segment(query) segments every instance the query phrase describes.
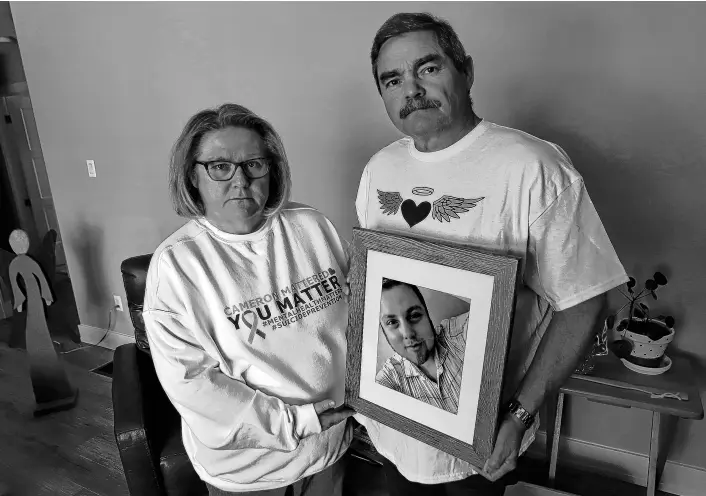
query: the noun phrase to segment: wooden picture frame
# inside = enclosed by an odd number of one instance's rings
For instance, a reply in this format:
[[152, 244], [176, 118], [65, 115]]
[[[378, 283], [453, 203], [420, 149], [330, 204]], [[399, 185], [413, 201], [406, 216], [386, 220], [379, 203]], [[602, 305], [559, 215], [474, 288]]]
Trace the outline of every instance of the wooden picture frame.
[[[352, 260], [350, 275], [350, 296], [345, 403], [363, 415], [481, 468], [491, 453], [498, 422], [505, 364], [508, 352], [518, 277], [519, 258], [488, 253], [463, 245], [423, 240], [354, 227]], [[380, 315], [381, 281], [390, 278], [434, 290], [445, 289], [451, 295], [467, 296], [469, 303], [466, 345], [456, 412], [435, 407], [422, 400], [384, 386], [376, 378], [375, 355], [379, 353], [372, 342], [382, 330]]]

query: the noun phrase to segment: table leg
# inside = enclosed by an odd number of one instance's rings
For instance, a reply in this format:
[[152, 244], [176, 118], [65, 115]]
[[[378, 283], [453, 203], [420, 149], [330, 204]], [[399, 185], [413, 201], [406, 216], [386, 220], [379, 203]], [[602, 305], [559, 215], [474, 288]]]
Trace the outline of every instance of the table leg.
[[648, 466], [647, 491], [647, 496], [652, 496], [656, 493], [664, 469], [676, 428], [677, 423], [679, 419], [675, 416], [653, 412], [652, 428]]
[[655, 494], [657, 485], [659, 481], [657, 476], [659, 448], [661, 414], [657, 412], [653, 412], [652, 419], [652, 426], [650, 444], [647, 481], [647, 496], [654, 496]]
[[[547, 402], [547, 441], [546, 448], [549, 459], [549, 471], [547, 483], [548, 487], [554, 487], [561, 429], [564, 399], [565, 395], [560, 392], [556, 397]], [[551, 422], [552, 417], [554, 421], [552, 426]]]

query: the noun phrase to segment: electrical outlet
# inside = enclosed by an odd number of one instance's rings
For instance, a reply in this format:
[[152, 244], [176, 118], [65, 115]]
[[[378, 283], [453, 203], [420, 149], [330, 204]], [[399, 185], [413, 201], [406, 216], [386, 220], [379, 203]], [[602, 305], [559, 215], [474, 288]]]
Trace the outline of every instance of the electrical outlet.
[[96, 172], [94, 160], [87, 160], [86, 163], [88, 171], [89, 177], [96, 177]]
[[123, 306], [121, 298], [119, 295], [113, 295], [114, 301], [114, 305], [117, 310], [122, 312], [123, 310]]

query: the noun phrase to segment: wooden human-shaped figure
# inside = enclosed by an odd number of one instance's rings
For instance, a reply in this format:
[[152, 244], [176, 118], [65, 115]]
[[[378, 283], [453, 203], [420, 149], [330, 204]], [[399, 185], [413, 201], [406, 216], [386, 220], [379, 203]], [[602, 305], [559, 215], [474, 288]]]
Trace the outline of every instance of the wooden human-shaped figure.
[[[24, 231], [17, 229], [11, 233], [9, 242], [12, 249], [17, 255], [11, 262], [9, 268], [14, 304], [17, 311], [22, 311], [24, 304], [27, 313], [26, 324], [26, 348], [30, 363], [30, 372], [36, 404], [34, 415], [39, 415], [73, 407], [76, 402], [77, 390], [73, 388], [55, 350], [47, 324], [45, 311], [42, 299], [50, 306], [53, 302], [50, 286], [38, 263], [27, 254], [29, 247], [29, 238]], [[24, 295], [17, 279], [22, 278], [25, 290]]]

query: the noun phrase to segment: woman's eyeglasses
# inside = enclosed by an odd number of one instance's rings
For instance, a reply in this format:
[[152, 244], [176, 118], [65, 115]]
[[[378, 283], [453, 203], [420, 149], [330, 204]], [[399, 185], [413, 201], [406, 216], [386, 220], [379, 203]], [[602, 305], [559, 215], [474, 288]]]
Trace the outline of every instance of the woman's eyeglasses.
[[270, 161], [265, 158], [256, 158], [237, 163], [219, 160], [215, 161], [203, 162], [196, 161], [195, 163], [203, 166], [206, 170], [210, 178], [215, 181], [227, 181], [233, 178], [238, 167], [242, 167], [243, 172], [245, 176], [251, 179], [260, 178], [268, 174], [270, 167]]

